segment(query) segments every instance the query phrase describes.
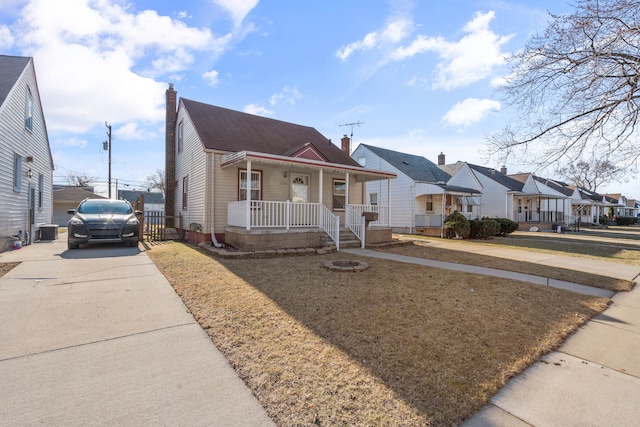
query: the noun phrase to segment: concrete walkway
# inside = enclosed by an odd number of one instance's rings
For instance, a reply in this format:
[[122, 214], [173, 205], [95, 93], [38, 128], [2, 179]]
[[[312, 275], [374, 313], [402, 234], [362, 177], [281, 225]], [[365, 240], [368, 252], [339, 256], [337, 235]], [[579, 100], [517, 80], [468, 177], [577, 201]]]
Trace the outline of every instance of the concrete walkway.
[[[462, 427], [531, 427], [602, 426], [631, 427], [640, 425], [640, 328], [640, 288], [637, 284], [640, 267], [597, 261], [589, 259], [492, 248], [482, 245], [465, 244], [463, 248], [472, 252], [538, 263], [544, 272], [544, 266], [555, 266], [637, 281], [633, 291], [614, 294], [610, 307], [568, 338], [559, 349], [545, 356], [537, 363], [513, 379], [478, 413], [464, 423]], [[349, 249], [344, 252], [405, 262], [522, 280], [545, 285], [547, 280], [529, 275], [427, 260], [360, 249]], [[572, 291], [603, 297], [600, 289], [563, 282], [554, 284]], [[438, 247], [445, 247], [447, 242], [437, 242]], [[458, 245], [447, 249], [462, 250]]]
[[61, 234], [59, 240], [34, 244], [15, 251], [0, 254], [0, 262], [18, 262], [22, 263], [0, 279], [0, 426], [62, 425], [67, 426], [113, 425], [268, 426], [274, 425], [262, 408], [191, 315], [173, 289], [146, 254], [138, 249], [115, 246], [94, 246], [72, 251], [67, 251], [65, 234]]

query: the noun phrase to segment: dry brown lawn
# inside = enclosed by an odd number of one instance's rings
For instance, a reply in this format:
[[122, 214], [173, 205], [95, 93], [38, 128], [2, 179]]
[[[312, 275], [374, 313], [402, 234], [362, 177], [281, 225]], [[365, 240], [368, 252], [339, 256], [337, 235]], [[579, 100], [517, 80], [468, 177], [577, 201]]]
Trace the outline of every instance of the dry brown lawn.
[[4, 276], [4, 275], [10, 271], [20, 263], [0, 263], [0, 277]]
[[533, 263], [466, 252], [464, 248], [465, 240], [459, 243], [460, 250], [447, 249], [430, 246], [428, 241], [417, 240], [414, 244], [384, 247], [380, 251], [421, 258], [462, 264], [480, 266], [541, 276], [609, 290], [616, 292], [623, 291], [629, 291], [634, 287], [631, 281], [579, 271], [540, 265]]
[[[512, 377], [558, 346], [569, 334], [591, 317], [605, 309], [609, 300], [497, 278], [481, 276], [383, 260], [359, 258], [343, 253], [316, 256], [237, 260], [216, 259], [188, 245], [172, 242], [151, 247], [147, 253], [171, 283], [191, 312], [276, 423], [281, 426], [372, 426], [449, 426], [458, 424], [478, 410]], [[360, 259], [369, 263], [371, 268], [359, 273], [334, 272], [321, 267], [326, 260]]]

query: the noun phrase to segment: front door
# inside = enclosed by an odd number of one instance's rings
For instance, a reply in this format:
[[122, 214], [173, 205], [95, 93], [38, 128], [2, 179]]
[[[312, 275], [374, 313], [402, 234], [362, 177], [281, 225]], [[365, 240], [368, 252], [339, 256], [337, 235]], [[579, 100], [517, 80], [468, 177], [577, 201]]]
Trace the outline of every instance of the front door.
[[291, 175], [291, 201], [295, 203], [305, 203], [309, 202], [309, 175], [293, 173]]

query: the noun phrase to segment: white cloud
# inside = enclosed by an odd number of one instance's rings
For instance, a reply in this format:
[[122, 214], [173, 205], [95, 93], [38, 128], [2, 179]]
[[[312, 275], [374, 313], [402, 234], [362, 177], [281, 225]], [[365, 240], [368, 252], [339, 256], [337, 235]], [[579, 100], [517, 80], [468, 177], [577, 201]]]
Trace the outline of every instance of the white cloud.
[[371, 32], [365, 35], [363, 39], [349, 44], [338, 49], [336, 55], [341, 61], [345, 61], [349, 56], [358, 51], [366, 51], [386, 45], [397, 43], [407, 37], [413, 27], [413, 23], [409, 20], [405, 18], [399, 18], [389, 24], [379, 32]]
[[219, 79], [219, 75], [218, 71], [214, 70], [210, 70], [212, 71], [206, 72], [202, 75], [202, 78], [206, 81], [209, 86], [215, 87], [218, 83]]
[[0, 49], [8, 49], [12, 47], [14, 42], [13, 36], [9, 28], [5, 25], [0, 25]]
[[73, 147], [78, 147], [83, 148], [88, 146], [87, 140], [82, 138], [75, 137], [71, 137], [69, 138], [64, 138], [58, 139], [56, 140], [56, 144], [60, 146]]
[[142, 141], [147, 140], [156, 136], [156, 134], [149, 132], [147, 128], [141, 127], [135, 122], [130, 122], [118, 127], [119, 128], [113, 130], [114, 138], [122, 140], [137, 140]]
[[273, 106], [284, 103], [294, 105], [296, 101], [302, 98], [303, 96], [295, 87], [293, 88], [285, 86], [281, 92], [275, 93], [270, 97], [269, 102], [270, 105]]
[[467, 34], [457, 42], [450, 42], [441, 37], [428, 37], [420, 34], [410, 45], [396, 49], [391, 55], [393, 60], [403, 60], [425, 52], [433, 51], [439, 54], [441, 61], [437, 66], [437, 75], [432, 87], [447, 90], [465, 86], [490, 76], [495, 67], [504, 64], [506, 54], [499, 50], [512, 36], [498, 36], [490, 30], [489, 25], [495, 16], [495, 12], [476, 13], [473, 19], [465, 25], [463, 29]]
[[276, 113], [274, 111], [266, 109], [266, 108], [253, 103], [248, 105], [244, 108], [244, 112], [251, 114], [263, 116], [272, 116]]
[[51, 131], [85, 132], [107, 120], [113, 124], [134, 122], [158, 122], [164, 119], [164, 93], [167, 84], [156, 80], [164, 77], [173, 81], [192, 66], [197, 56], [206, 55], [213, 59], [225, 50], [231, 38], [230, 34], [215, 39], [210, 30], [190, 27], [181, 21], [158, 15], [156, 11], [147, 10], [138, 12], [114, 2], [82, 0], [31, 0], [22, 10], [21, 20], [13, 27], [16, 43], [25, 55], [34, 57], [40, 92], [47, 112], [47, 127]]
[[456, 104], [446, 113], [442, 120], [444, 122], [451, 125], [465, 128], [480, 121], [488, 114], [493, 111], [495, 112], [500, 111], [501, 107], [500, 103], [497, 101], [486, 99], [467, 98], [463, 101]]
[[233, 21], [235, 26], [238, 27], [243, 21], [248, 13], [258, 4], [258, 0], [213, 0], [213, 3], [221, 7], [227, 11], [231, 17]]

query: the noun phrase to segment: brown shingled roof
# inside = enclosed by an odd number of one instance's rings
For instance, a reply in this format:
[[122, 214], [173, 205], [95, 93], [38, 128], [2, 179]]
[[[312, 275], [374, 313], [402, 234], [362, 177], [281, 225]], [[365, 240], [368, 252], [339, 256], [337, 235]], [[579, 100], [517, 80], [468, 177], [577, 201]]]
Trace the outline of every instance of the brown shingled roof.
[[331, 163], [359, 166], [356, 161], [312, 127], [304, 126], [254, 115], [181, 98], [180, 103], [186, 110], [205, 148], [232, 152], [249, 151], [279, 155], [288, 156], [306, 143], [310, 143]]

